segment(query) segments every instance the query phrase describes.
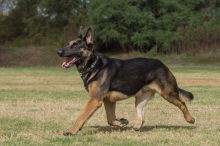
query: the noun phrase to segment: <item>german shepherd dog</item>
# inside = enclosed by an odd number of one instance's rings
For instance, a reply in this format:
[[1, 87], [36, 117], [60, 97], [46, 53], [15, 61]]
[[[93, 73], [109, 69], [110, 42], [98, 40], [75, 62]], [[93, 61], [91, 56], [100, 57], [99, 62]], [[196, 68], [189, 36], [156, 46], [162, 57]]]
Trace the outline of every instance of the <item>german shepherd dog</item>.
[[135, 120], [134, 130], [138, 130], [142, 127], [144, 120], [144, 108], [147, 102], [153, 97], [156, 92], [160, 94], [164, 99], [176, 106], [183, 112], [184, 117], [187, 122], [193, 124], [195, 120], [188, 111], [185, 101], [189, 101], [193, 99], [193, 94], [178, 87], [175, 77], [165, 65], [160, 61], [156, 59], [138, 58], [123, 60], [108, 57], [93, 50], [93, 33], [91, 28], [89, 28], [84, 36], [81, 35], [78, 39], [71, 41], [68, 46], [58, 50], [57, 54], [61, 57], [66, 57], [66, 58], [61, 67], [68, 68], [75, 65], [81, 76], [85, 87], [89, 94], [90, 98], [84, 110], [77, 119], [75, 123], [64, 133], [65, 136], [77, 134], [84, 124], [103, 103], [106, 111], [107, 121], [109, 125], [122, 127], [128, 124], [128, 120], [123, 118], [121, 119], [116, 118], [115, 112], [116, 106], [116, 101], [123, 100], [133, 96], [135, 99], [135, 106], [137, 113], [136, 122]]

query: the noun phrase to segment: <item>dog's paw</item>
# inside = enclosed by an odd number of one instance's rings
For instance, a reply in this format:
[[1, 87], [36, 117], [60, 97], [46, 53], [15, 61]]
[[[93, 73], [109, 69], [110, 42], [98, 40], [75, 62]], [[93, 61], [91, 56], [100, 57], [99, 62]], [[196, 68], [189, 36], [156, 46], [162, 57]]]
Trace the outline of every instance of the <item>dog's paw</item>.
[[195, 123], [195, 118], [194, 118], [191, 116], [184, 116], [185, 119], [188, 123], [193, 124]]
[[129, 124], [129, 121], [127, 119], [121, 118], [119, 119], [115, 119], [115, 120], [111, 125], [110, 123], [111, 126], [124, 127]]
[[137, 131], [141, 131], [140, 130], [145, 121], [137, 120], [134, 126], [133, 125], [133, 130]]
[[193, 124], [195, 123], [195, 118], [192, 117], [191, 119], [187, 121], [188, 123]]
[[66, 136], [72, 136], [77, 135], [70, 132], [64, 132], [63, 135]]
[[122, 124], [120, 125], [125, 126], [129, 124], [129, 121], [127, 119], [123, 118], [119, 119], [118, 121]]

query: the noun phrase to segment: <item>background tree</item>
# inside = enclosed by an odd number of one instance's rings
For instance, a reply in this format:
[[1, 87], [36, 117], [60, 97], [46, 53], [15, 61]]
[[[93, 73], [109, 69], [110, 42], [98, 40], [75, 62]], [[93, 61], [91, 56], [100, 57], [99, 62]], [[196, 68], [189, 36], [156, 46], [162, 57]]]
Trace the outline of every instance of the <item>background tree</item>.
[[150, 50], [154, 50], [158, 53], [168, 53], [175, 52], [180, 53], [186, 51], [192, 51], [202, 47], [209, 48], [218, 48], [220, 35], [220, 0], [143, 0], [70, 0], [0, 0], [0, 42], [2, 43], [19, 39], [24, 40], [32, 45], [61, 45], [71, 39], [77, 37], [80, 26], [93, 26], [95, 31], [96, 48], [102, 51], [123, 51], [127, 52], [133, 50], [146, 52]]
[[[168, 53], [172, 51], [179, 52], [187, 47], [192, 41], [196, 43], [196, 47], [199, 48], [200, 41], [196, 40], [196, 38], [200, 37], [206, 38], [214, 44], [216, 44], [216, 39], [220, 37], [218, 32], [215, 36], [209, 39], [200, 32], [205, 31], [210, 33], [214, 31], [208, 31], [206, 30], [215, 27], [217, 33], [219, 28], [219, 2], [215, 0], [210, 1], [206, 0], [196, 0], [192, 1], [188, 0], [145, 0], [147, 1], [115, 0], [110, 1], [104, 0], [93, 0], [91, 3], [91, 8], [89, 12], [91, 19], [96, 31], [96, 37], [98, 44], [98, 48], [100, 48], [108, 50], [112, 48], [115, 49], [121, 48], [126, 51], [133, 50], [147, 51], [151, 49], [155, 49], [158, 52]], [[187, 37], [189, 37], [186, 32], [190, 34], [190, 41], [186, 41]], [[193, 32], [198, 28], [199, 26], [199, 32]]]

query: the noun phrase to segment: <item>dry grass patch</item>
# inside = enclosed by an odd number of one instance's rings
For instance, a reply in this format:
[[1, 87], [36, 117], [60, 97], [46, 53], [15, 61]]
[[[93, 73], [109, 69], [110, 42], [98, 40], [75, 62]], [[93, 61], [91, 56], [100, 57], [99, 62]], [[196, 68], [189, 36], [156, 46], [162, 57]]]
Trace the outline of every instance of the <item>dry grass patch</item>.
[[136, 114], [134, 106], [134, 98], [118, 102], [116, 112], [118, 117], [127, 118], [130, 122], [128, 126], [124, 128], [112, 128], [107, 125], [104, 108], [99, 109], [79, 133], [79, 135], [72, 137], [64, 137], [62, 134], [65, 129], [72, 124], [84, 107], [88, 98], [78, 74], [73, 70], [69, 72], [63, 72], [62, 70], [54, 68], [36, 68], [24, 69], [20, 68], [16, 70], [16, 68], [1, 68], [0, 77], [0, 145], [92, 145], [120, 145], [124, 146], [135, 145], [174, 145], [191, 145], [216, 146], [220, 145], [220, 96], [219, 84], [220, 76], [220, 72], [206, 70], [202, 67], [201, 72], [197, 69], [194, 73], [190, 68], [183, 67], [189, 71], [185, 72], [174, 68], [174, 73], [180, 85], [188, 90], [193, 92], [195, 96], [195, 100], [191, 103], [187, 104], [191, 113], [196, 119], [196, 123], [193, 125], [188, 124], [184, 119], [182, 113], [175, 107], [157, 95], [146, 107], [145, 119], [146, 121], [141, 131], [137, 132], [132, 130]]

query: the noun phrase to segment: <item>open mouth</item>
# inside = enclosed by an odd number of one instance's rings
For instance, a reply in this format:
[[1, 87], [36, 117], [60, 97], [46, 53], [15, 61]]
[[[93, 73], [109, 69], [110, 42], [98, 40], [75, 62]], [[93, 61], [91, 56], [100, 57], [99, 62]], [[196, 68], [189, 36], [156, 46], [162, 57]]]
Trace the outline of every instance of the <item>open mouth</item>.
[[68, 68], [74, 65], [79, 59], [79, 58], [72, 56], [71, 57], [67, 57], [62, 64], [63, 69], [64, 68]]

